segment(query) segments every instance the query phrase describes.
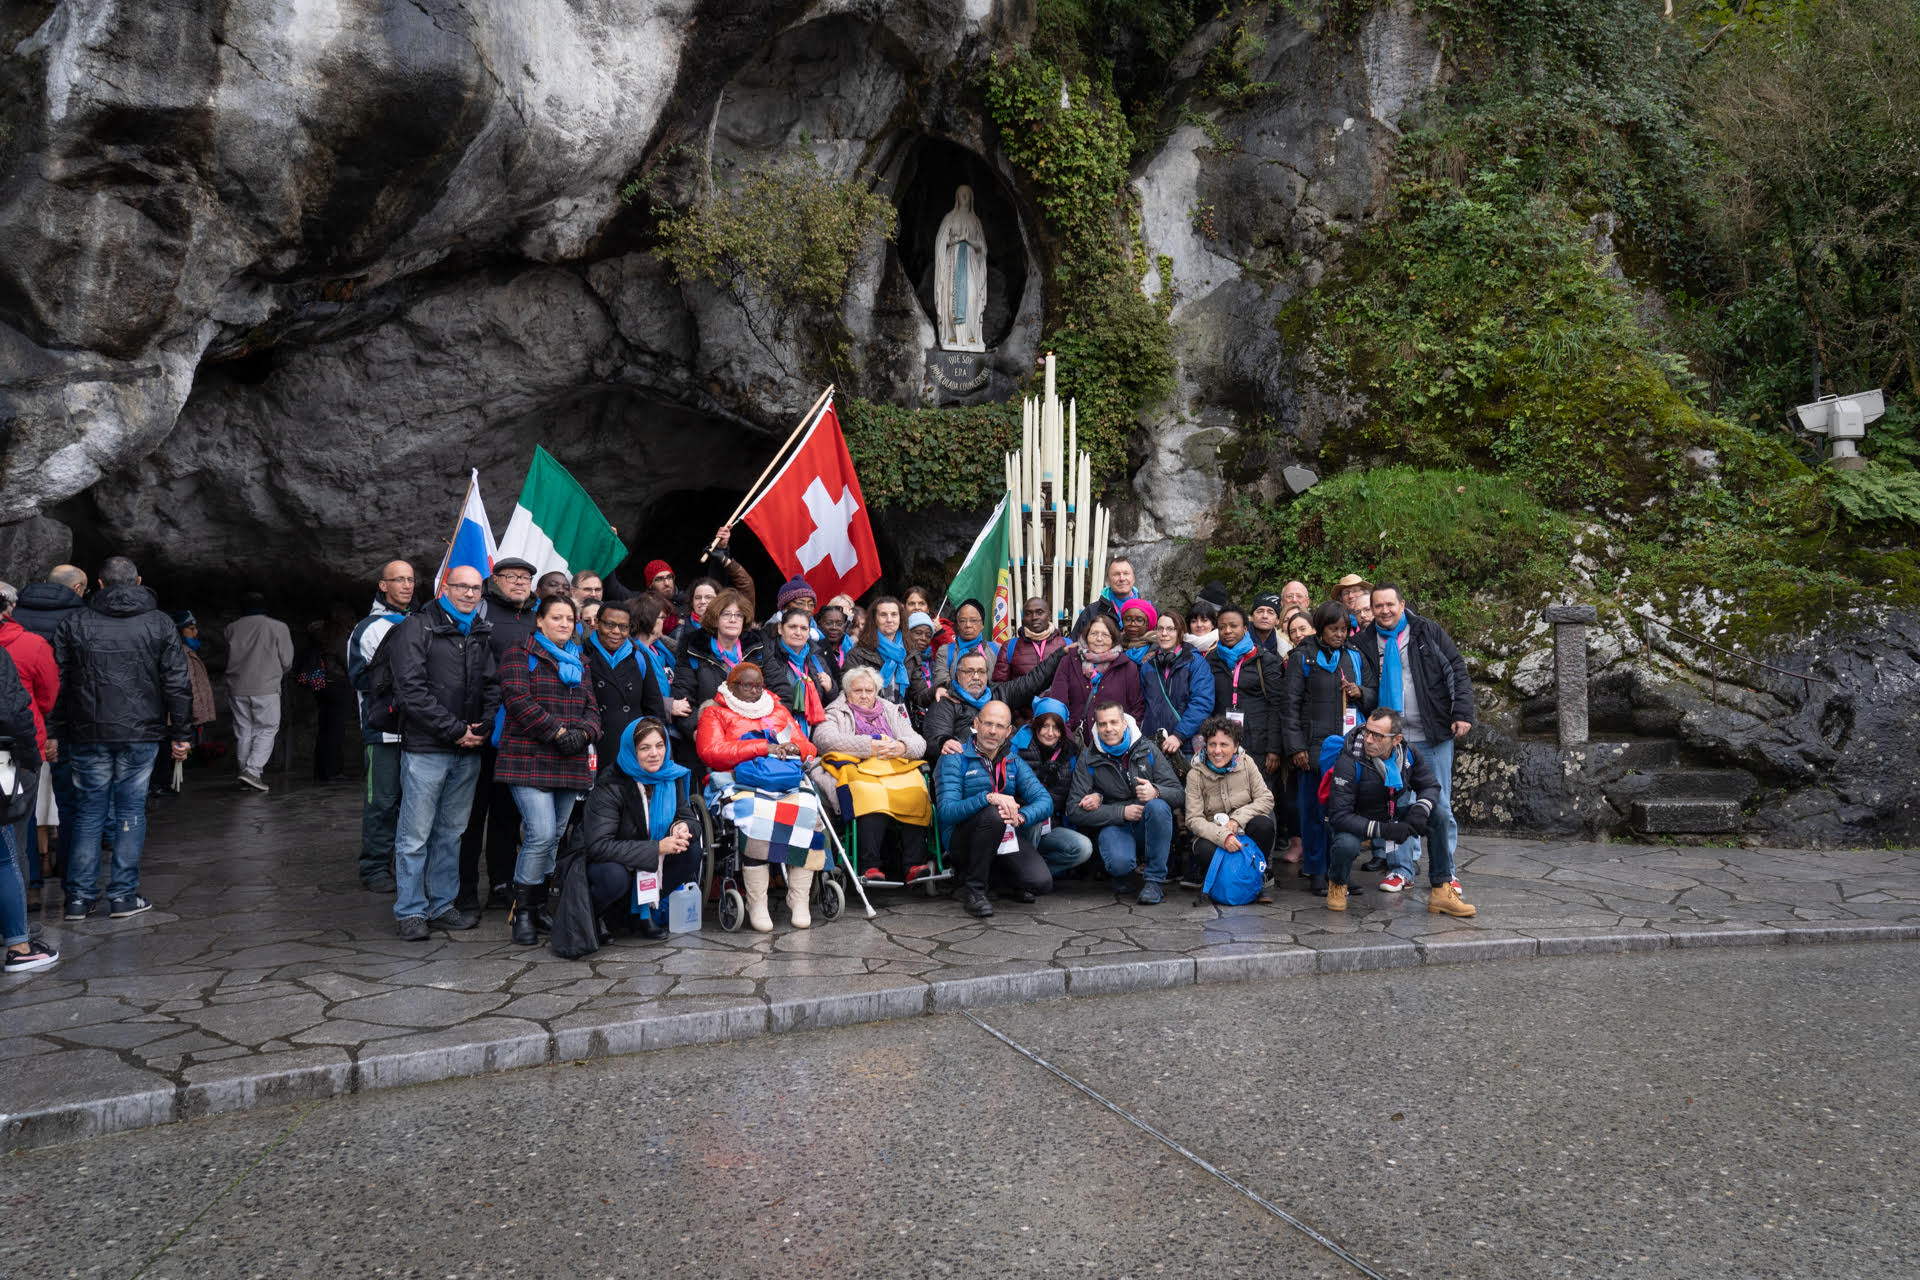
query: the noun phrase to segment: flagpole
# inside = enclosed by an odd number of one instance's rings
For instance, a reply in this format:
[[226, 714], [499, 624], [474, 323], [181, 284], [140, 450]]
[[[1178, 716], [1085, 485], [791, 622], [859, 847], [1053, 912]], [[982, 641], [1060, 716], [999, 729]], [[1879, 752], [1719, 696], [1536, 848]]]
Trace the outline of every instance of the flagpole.
[[[836, 387], [830, 383], [787, 439], [781, 446], [767, 466], [749, 488], [748, 492], [725, 523], [725, 527], [731, 527], [758, 496], [757, 490], [772, 472], [793, 444], [814, 421], [822, 406], [831, 396]], [[718, 544], [717, 537], [702, 554], [700, 562], [705, 563]]]

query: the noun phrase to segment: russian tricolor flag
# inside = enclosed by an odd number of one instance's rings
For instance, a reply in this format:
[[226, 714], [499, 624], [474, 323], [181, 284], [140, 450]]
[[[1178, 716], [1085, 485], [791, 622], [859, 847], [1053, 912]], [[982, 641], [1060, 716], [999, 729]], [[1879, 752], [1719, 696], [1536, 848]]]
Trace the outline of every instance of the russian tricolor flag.
[[478, 570], [484, 580], [491, 576], [498, 550], [480, 493], [477, 469], [471, 472], [470, 485], [447, 552], [435, 579], [435, 598], [443, 594], [448, 573], [455, 567], [470, 566]]

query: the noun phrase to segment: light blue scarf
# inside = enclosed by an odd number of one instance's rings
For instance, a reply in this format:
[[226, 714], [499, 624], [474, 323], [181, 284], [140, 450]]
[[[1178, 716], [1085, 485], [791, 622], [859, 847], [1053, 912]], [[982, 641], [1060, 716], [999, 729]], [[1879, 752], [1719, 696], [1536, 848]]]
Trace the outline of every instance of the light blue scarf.
[[1402, 660], [1398, 638], [1407, 630], [1411, 616], [1403, 612], [1398, 625], [1390, 630], [1381, 629], [1377, 623], [1372, 627], [1380, 639], [1382, 647], [1382, 659], [1379, 706], [1397, 711], [1404, 711]]
[[892, 637], [876, 633], [877, 648], [882, 660], [881, 673], [884, 694], [890, 701], [900, 701], [909, 684], [906, 649], [901, 634], [897, 633]]
[[533, 640], [554, 660], [562, 685], [573, 687], [579, 685], [584, 673], [584, 667], [580, 648], [571, 642], [564, 648], [557, 646], [542, 633], [537, 630], [533, 634]]

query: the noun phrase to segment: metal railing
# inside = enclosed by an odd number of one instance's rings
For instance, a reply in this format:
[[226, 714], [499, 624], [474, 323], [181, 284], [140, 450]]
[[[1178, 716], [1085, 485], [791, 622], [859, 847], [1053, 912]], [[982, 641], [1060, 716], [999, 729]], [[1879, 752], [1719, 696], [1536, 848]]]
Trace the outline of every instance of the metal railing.
[[[1647, 614], [1635, 612], [1633, 616], [1643, 621], [1643, 644], [1648, 655], [1652, 654], [1653, 640], [1652, 627], [1658, 626], [1667, 632], [1711, 651], [1768, 671], [1802, 681], [1806, 700], [1811, 701], [1811, 683], [1827, 685], [1832, 682], [1803, 673], [1791, 671], [1743, 654], [1725, 648], [1709, 640]], [[1710, 656], [1708, 660], [1712, 700], [1718, 701], [1718, 663]]]

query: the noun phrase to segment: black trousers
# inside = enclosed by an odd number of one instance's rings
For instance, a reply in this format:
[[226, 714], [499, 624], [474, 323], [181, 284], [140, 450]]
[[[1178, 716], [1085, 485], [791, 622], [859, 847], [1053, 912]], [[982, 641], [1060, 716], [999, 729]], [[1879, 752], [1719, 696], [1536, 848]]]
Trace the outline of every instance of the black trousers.
[[517, 858], [521, 818], [508, 786], [493, 781], [498, 752], [492, 745], [481, 748], [481, 765], [469, 822], [462, 839], [459, 860], [460, 887], [456, 903], [464, 909], [474, 909], [483, 899], [479, 877], [480, 859], [484, 849], [487, 872], [486, 888], [511, 882]]
[[[618, 862], [597, 862], [586, 867], [596, 916], [620, 916], [629, 913], [634, 873]], [[703, 851], [697, 844], [681, 854], [667, 856], [663, 859], [660, 910], [664, 919], [666, 896], [686, 882], [699, 882]]]
[[996, 853], [1005, 832], [1005, 823], [990, 805], [954, 827], [948, 851], [955, 877], [960, 886], [985, 890], [991, 884], [1010, 889], [1023, 889], [1037, 894], [1049, 892], [1052, 887], [1052, 875], [1024, 826], [1015, 829], [1020, 843], [1018, 849], [1005, 855]]
[[346, 770], [346, 746], [349, 717], [356, 712], [351, 686], [330, 679], [326, 687], [313, 695], [316, 707], [317, 719], [314, 759], [314, 776], [317, 783], [344, 777]]

